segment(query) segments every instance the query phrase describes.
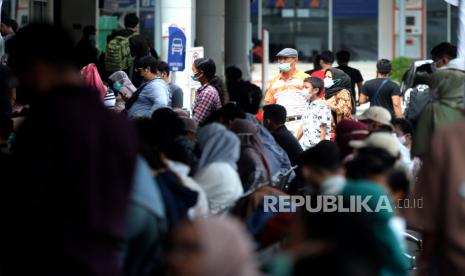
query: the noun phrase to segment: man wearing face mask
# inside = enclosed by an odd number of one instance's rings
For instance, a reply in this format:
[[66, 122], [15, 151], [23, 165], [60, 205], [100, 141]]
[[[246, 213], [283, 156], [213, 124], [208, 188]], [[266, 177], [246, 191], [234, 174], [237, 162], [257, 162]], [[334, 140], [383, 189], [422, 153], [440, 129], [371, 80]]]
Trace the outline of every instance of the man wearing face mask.
[[303, 81], [310, 76], [309, 75], [297, 69], [296, 65], [298, 61], [298, 54], [297, 50], [290, 48], [285, 48], [276, 55], [278, 63], [279, 73], [270, 80], [269, 86], [266, 92], [265, 99], [265, 104], [278, 104], [283, 106], [286, 108], [287, 114], [286, 125], [291, 132], [295, 134], [299, 128], [302, 115], [304, 111], [307, 100], [303, 92]]
[[158, 70], [158, 63], [154, 57], [150, 56], [146, 56], [139, 60], [137, 66], [136, 71], [145, 81], [137, 90], [126, 103], [126, 108], [128, 111], [128, 116], [133, 118], [142, 117], [151, 118], [153, 112], [160, 108], [170, 106], [170, 102], [169, 89], [166, 83], [160, 78]]
[[87, 26], [83, 28], [83, 35], [81, 39], [76, 46], [75, 50], [76, 56], [76, 60], [78, 64], [78, 68], [82, 68], [86, 66], [91, 63], [97, 64], [98, 58], [98, 50], [96, 46], [96, 28], [93, 26]]

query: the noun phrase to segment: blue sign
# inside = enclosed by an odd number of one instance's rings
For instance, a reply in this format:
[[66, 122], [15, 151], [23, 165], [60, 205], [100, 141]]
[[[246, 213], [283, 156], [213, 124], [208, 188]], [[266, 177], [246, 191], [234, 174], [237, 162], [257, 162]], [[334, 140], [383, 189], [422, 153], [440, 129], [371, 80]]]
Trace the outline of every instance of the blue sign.
[[169, 27], [169, 32], [168, 55], [168, 63], [171, 71], [184, 71], [185, 67], [186, 49], [186, 37], [184, 33], [180, 28], [176, 27]]
[[354, 0], [350, 1], [344, 0], [334, 0], [333, 5], [333, 15], [337, 17], [374, 17], [378, 16], [378, 1], [382, 0]]

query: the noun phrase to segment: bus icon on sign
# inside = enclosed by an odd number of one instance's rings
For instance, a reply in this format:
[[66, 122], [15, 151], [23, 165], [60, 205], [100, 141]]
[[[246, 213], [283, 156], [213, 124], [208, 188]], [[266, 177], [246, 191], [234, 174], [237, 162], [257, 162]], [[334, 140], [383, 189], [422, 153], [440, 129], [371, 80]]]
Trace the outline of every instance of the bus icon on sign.
[[179, 53], [177, 54], [181, 55], [183, 54], [183, 48], [182, 39], [180, 38], [174, 38], [172, 42], [171, 50], [171, 54], [174, 55], [175, 53]]

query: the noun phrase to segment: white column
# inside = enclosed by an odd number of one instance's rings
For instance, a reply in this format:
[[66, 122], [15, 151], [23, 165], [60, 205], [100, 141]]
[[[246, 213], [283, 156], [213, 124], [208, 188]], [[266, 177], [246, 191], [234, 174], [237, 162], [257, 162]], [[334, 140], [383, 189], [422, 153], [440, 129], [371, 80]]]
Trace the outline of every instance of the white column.
[[225, 0], [196, 0], [196, 46], [203, 46], [205, 51], [205, 57], [211, 58], [215, 61], [217, 69], [217, 76], [224, 76], [224, 61], [225, 39]]
[[237, 0], [233, 1], [226, 1], [225, 14], [226, 26], [225, 49], [225, 63], [226, 67], [231, 66], [237, 66], [243, 73], [243, 78], [247, 80], [250, 79], [250, 74], [249, 55], [251, 43], [250, 16], [250, 0]]
[[405, 53], [406, 33], [406, 15], [405, 17], [406, 7], [405, 0], [398, 0], [398, 6], [399, 12], [398, 14], [399, 18], [398, 20], [399, 24], [398, 28], [399, 32], [398, 46], [399, 52], [397, 56], [405, 56], [406, 52]]
[[[161, 28], [167, 28], [168, 25], [174, 24], [185, 31], [186, 39], [186, 48], [192, 47], [194, 39], [193, 32], [194, 32], [193, 28], [195, 19], [194, 14], [194, 10], [195, 0], [161, 0], [161, 9], [159, 14], [161, 15]], [[174, 82], [183, 89], [184, 95], [183, 103], [185, 108], [191, 108], [191, 93], [189, 89], [188, 82], [189, 78], [188, 69], [192, 64], [186, 64], [184, 72], [172, 72], [171, 77]], [[162, 60], [167, 61], [168, 51], [168, 42], [167, 29], [164, 29], [160, 32], [162, 33], [161, 42], [161, 54]]]
[[393, 42], [395, 34], [393, 27], [393, 23], [395, 11], [393, 9], [393, 0], [379, 0], [378, 15], [378, 59], [386, 58], [387, 59], [393, 59]]

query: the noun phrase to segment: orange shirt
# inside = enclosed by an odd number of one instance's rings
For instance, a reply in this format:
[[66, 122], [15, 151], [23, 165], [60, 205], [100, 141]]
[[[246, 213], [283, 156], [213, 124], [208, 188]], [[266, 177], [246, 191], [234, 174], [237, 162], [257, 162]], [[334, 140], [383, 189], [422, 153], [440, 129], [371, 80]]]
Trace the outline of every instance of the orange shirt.
[[286, 109], [288, 116], [298, 116], [302, 115], [307, 101], [305, 96], [302, 92], [303, 86], [303, 81], [310, 76], [309, 75], [299, 70], [295, 70], [290, 76], [287, 80], [284, 80], [281, 73], [278, 73], [274, 78], [270, 80], [269, 86], [266, 92], [265, 97], [265, 104], [278, 104], [284, 106]]

